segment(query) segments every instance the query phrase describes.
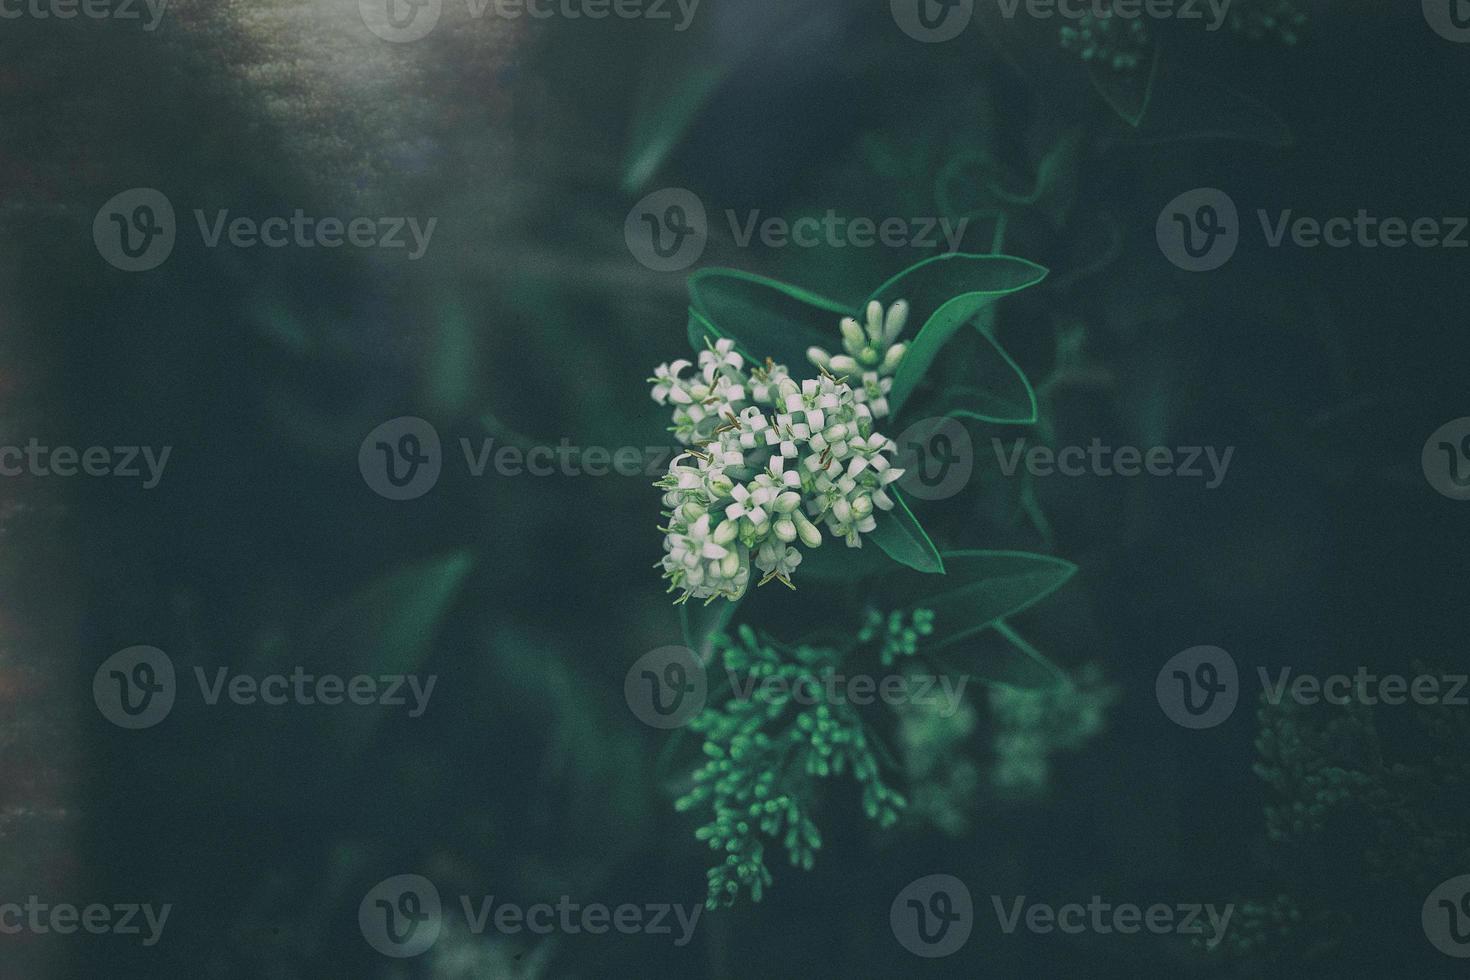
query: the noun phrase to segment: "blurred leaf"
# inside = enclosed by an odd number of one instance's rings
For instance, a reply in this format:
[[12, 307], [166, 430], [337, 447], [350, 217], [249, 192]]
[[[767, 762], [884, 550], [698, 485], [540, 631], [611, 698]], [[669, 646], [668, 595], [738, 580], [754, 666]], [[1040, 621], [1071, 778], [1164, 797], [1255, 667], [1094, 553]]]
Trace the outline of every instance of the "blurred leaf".
[[909, 324], [918, 326], [895, 376], [889, 399], [891, 414], [896, 417], [941, 350], [960, 327], [999, 298], [1038, 283], [1048, 274], [1046, 269], [1029, 261], [1003, 255], [950, 254], [927, 259], [898, 274], [878, 289], [872, 296], [886, 307], [902, 298], [910, 304]]
[[433, 414], [442, 417], [454, 417], [470, 410], [476, 398], [477, 359], [476, 355], [475, 330], [462, 304], [448, 301], [438, 308], [432, 332], [425, 371], [425, 386], [424, 403]]
[[897, 490], [891, 487], [888, 492], [895, 502], [895, 508], [877, 515], [875, 528], [869, 535], [870, 540], [891, 558], [920, 572], [945, 574], [945, 564], [938, 551]]
[[733, 601], [720, 598], [707, 605], [701, 601], [690, 601], [682, 603], [677, 607], [685, 645], [699, 657], [702, 663], [707, 663], [711, 652], [711, 640], [715, 635], [727, 630], [744, 596]]
[[[935, 614], [935, 631], [929, 642], [936, 648], [962, 640], [1034, 605], [1058, 589], [1076, 572], [1076, 566], [1062, 559], [1024, 552], [972, 550], [944, 552], [943, 558], [948, 571], [941, 591], [923, 594], [911, 605], [932, 609]], [[920, 581], [910, 583], [918, 592], [925, 583]]]
[[622, 181], [624, 190], [631, 193], [641, 190], [658, 171], [668, 156], [676, 147], [719, 85], [729, 74], [730, 66], [725, 64], [674, 62], [653, 58], [646, 72], [637, 95]]
[[1135, 128], [1139, 127], [1148, 111], [1159, 73], [1161, 58], [1159, 46], [1154, 43], [1148, 71], [1118, 71], [1105, 64], [1095, 60], [1088, 63], [1089, 77], [1093, 87], [1126, 123]]
[[1025, 194], [1013, 194], [1005, 189], [999, 180], [991, 180], [990, 187], [995, 196], [1004, 204], [1022, 207], [1035, 207], [1048, 217], [1054, 225], [1061, 226], [1075, 199], [1079, 173], [1079, 159], [1082, 146], [1082, 130], [1074, 128], [1061, 135], [1038, 164], [1033, 189]]
[[[693, 311], [705, 321], [699, 327], [707, 332], [712, 328], [715, 336], [735, 339], [743, 354], [757, 362], [769, 357], [796, 370], [806, 362], [806, 350], [812, 346], [834, 347], [838, 323], [842, 317], [858, 315], [850, 307], [789, 284], [732, 269], [712, 268], [698, 271], [689, 277], [688, 286]], [[691, 318], [691, 343], [695, 327]]]
[[[320, 648], [333, 672], [348, 676], [358, 675], [411, 674], [419, 670], [430, 652], [442, 620], [456, 598], [474, 562], [469, 550], [460, 550], [441, 556], [404, 565], [368, 584], [322, 617]], [[381, 707], [356, 707], [350, 711], [332, 713], [340, 742], [346, 742], [349, 750], [360, 747], [381, 714]]]
[[1209, 139], [1233, 140], [1277, 147], [1290, 146], [1293, 140], [1290, 130], [1278, 115], [1259, 102], [1208, 76], [1171, 65], [1160, 69], [1161, 83], [1146, 120], [1132, 133], [1116, 141], [1130, 145], [1153, 145]]

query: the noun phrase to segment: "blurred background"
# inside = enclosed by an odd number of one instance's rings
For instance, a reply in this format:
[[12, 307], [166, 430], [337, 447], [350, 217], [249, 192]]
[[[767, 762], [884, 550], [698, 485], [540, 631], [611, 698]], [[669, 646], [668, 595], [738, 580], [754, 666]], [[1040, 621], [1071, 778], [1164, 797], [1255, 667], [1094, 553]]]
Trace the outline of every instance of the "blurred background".
[[[1186, 21], [1068, 34], [1062, 22], [984, 2], [923, 11], [970, 18], [955, 38], [926, 41], [902, 3], [712, 0], [659, 17], [516, 16], [458, 1], [377, 12], [367, 0], [172, 2], [157, 17], [8, 15], [0, 35], [0, 444], [171, 448], [159, 480], [23, 474], [0, 479], [0, 900], [172, 904], [162, 936], [0, 934], [0, 977], [399, 978], [1456, 975], [1460, 963], [1427, 940], [1420, 907], [1438, 883], [1470, 871], [1465, 826], [1467, 709], [1257, 707], [1256, 671], [1411, 673], [1463, 671], [1469, 504], [1434, 491], [1420, 463], [1426, 438], [1467, 410], [1463, 250], [1270, 246], [1255, 215], [1451, 217], [1470, 213], [1463, 185], [1470, 117], [1461, 97], [1470, 47], [1441, 35], [1418, 9], [1240, 0], [1217, 32]], [[699, 761], [699, 745], [641, 723], [624, 698], [624, 677], [641, 655], [686, 637], [658, 571], [660, 496], [648, 475], [475, 474], [460, 446], [667, 447], [667, 418], [646, 384], [655, 364], [686, 356], [686, 276], [706, 265], [745, 269], [854, 304], [895, 273], [949, 246], [808, 247], [739, 241], [725, 215], [794, 218], [827, 215], [968, 220], [960, 251], [1003, 251], [1049, 268], [1047, 281], [1002, 305], [993, 330], [1035, 389], [1039, 421], [1029, 428], [969, 422], [975, 469], [962, 493], [914, 508], [938, 545], [1051, 554], [1079, 566], [1073, 579], [1017, 622], [1074, 683], [1051, 692], [977, 685], [954, 718], [878, 716], [909, 812], [880, 832], [841, 779], [821, 790], [822, 845], [809, 872], [773, 853], [764, 900], [702, 913], [692, 936], [471, 930], [457, 900], [703, 905], [709, 852], [674, 804]], [[1233, 903], [1226, 940], [1210, 950], [1185, 935], [1004, 932], [991, 901], [1086, 902], [1096, 894], [1116, 903]], [[436, 676], [429, 709], [206, 703], [196, 671]], [[1006, 476], [991, 445], [1233, 446], [1226, 479]], [[426, 249], [208, 246], [194, 214], [262, 217], [309, 215], [434, 218]], [[1161, 712], [1154, 679], [1173, 655], [1201, 644], [1229, 650], [1242, 674], [1240, 706], [1224, 724], [1193, 732]], [[422, 956], [392, 959], [365, 942], [358, 907], [379, 881], [410, 872], [433, 880], [446, 904], [440, 937]], [[90, 691], [103, 661], [138, 644], [164, 651], [178, 674], [178, 698], [162, 723], [133, 731], [111, 721]], [[889, 925], [895, 896], [930, 874], [955, 875], [974, 896], [973, 933], [951, 956], [916, 957]], [[1194, 188], [1221, 188], [1240, 210], [1237, 252], [1213, 272], [1178, 268], [1156, 234], [1165, 205]], [[390, 500], [359, 466], [370, 432], [408, 416], [428, 423], [442, 442], [442, 473], [422, 496]], [[172, 203], [178, 235], [164, 262], [128, 272], [93, 237], [116, 195], [150, 187]], [[691, 192], [707, 209], [707, 244], [689, 268], [659, 271], [632, 242], [642, 200], [670, 187]], [[738, 617], [772, 632], [858, 626], [817, 584], [747, 598]], [[984, 637], [951, 653], [950, 663], [1003, 655]], [[432, 14], [433, 30], [414, 39], [396, 25]]]

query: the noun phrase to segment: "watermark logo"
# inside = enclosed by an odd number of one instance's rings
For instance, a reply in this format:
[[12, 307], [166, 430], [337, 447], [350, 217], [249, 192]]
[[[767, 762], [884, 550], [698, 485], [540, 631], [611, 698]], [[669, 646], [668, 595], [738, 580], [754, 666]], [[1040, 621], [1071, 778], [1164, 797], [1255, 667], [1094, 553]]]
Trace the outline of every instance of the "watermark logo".
[[[226, 667], [217, 667], [211, 672], [197, 665], [192, 671], [204, 705], [215, 706], [223, 700], [238, 706], [266, 705], [335, 706], [346, 704], [360, 706], [407, 707], [410, 719], [424, 715], [437, 682], [437, 675], [420, 676], [399, 674], [341, 676], [310, 673], [298, 665], [291, 672], [258, 676], [232, 672]], [[98, 709], [108, 720], [126, 729], [141, 729], [157, 724], [171, 711], [178, 693], [174, 664], [163, 651], [146, 645], [124, 649], [106, 660], [94, 675], [93, 692]]]
[[[408, 261], [418, 261], [426, 252], [439, 219], [431, 218], [421, 224], [418, 218], [397, 216], [339, 218], [310, 216], [298, 207], [291, 215], [276, 215], [260, 219], [218, 208], [212, 215], [201, 208], [192, 211], [203, 247], [212, 249], [225, 245], [238, 249], [269, 248], [339, 248], [346, 245], [356, 248], [405, 249]], [[134, 188], [114, 196], [98, 210], [93, 223], [93, 241], [104, 260], [115, 267], [130, 272], [148, 271], [161, 265], [171, 254], [178, 234], [173, 204], [161, 193], [149, 188]]]
[[[483, 437], [478, 444], [466, 436], [457, 440], [467, 476], [478, 479], [491, 475], [510, 478], [589, 477], [617, 476], [657, 478], [665, 474], [678, 449], [673, 446], [577, 446], [565, 437], [556, 445], [497, 445], [493, 437]], [[410, 500], [427, 493], [437, 483], [446, 462], [437, 430], [428, 422], [418, 417], [400, 417], [379, 425], [364, 440], [359, 449], [359, 470], [369, 488], [387, 499]], [[3, 449], [0, 449], [0, 472], [3, 472]]]
[[1447, 880], [1436, 886], [1426, 899], [1422, 908], [1421, 919], [1424, 931], [1431, 944], [1442, 953], [1453, 958], [1470, 958], [1470, 874], [1464, 874]]
[[124, 649], [107, 658], [93, 675], [93, 698], [100, 712], [107, 720], [120, 727], [133, 730], [149, 728], [164, 720], [173, 708], [177, 691], [174, 666], [165, 653], [156, 647], [141, 645]]
[[[743, 213], [728, 208], [722, 212], [731, 243], [742, 250], [756, 244], [768, 249], [801, 248], [939, 248], [942, 244], [951, 253], [959, 250], [969, 219], [952, 220], [946, 217], [888, 217], [846, 216], [831, 208], [820, 216], [810, 214], [791, 219], [754, 209]], [[633, 257], [647, 268], [662, 272], [685, 270], [696, 262], [707, 245], [711, 230], [707, 209], [698, 197], [684, 188], [655, 191], [636, 204], [625, 219], [624, 239]]]
[[694, 718], [704, 707], [707, 695], [707, 678], [705, 670], [692, 650], [682, 646], [665, 646], [646, 653], [631, 666], [625, 677], [624, 692], [626, 701], [633, 714], [641, 721], [655, 728], [670, 729], [681, 727]]
[[374, 886], [365, 896], [359, 906], [358, 920], [361, 931], [368, 944], [384, 955], [395, 958], [410, 958], [423, 954], [437, 941], [442, 925], [442, 906], [438, 890], [430, 880], [418, 874], [404, 874], [388, 878]]
[[666, 188], [647, 195], [634, 206], [625, 220], [624, 235], [626, 244], [634, 258], [647, 268], [659, 272], [681, 271], [693, 265], [703, 253], [708, 241], [709, 228], [707, 215], [703, 202], [691, 191], [681, 188]]
[[[852, 705], [861, 707], [882, 703], [896, 708], [911, 705], [932, 709], [937, 717], [951, 718], [961, 710], [970, 675], [935, 674], [912, 669], [879, 676], [861, 672], [844, 675], [829, 665], [798, 677], [725, 668], [725, 682], [732, 699], [769, 705], [795, 704], [803, 707]], [[708, 671], [687, 647], [671, 646], [654, 650], [638, 659], [625, 676], [624, 694], [630, 708], [639, 719], [656, 728], [669, 729], [684, 726], [704, 707], [709, 688]]]
[[1447, 423], [1434, 432], [1425, 443], [1421, 456], [1421, 464], [1426, 478], [1431, 487], [1444, 496], [1457, 500], [1470, 500], [1470, 417], [1463, 417]]
[[443, 0], [359, 0], [359, 12], [364, 24], [371, 33], [383, 40], [396, 43], [412, 42], [427, 36], [437, 24], [442, 14]]
[[93, 239], [100, 256], [111, 265], [123, 271], [134, 272], [148, 271], [162, 264], [172, 252], [176, 236], [176, 222], [173, 207], [166, 196], [153, 188], [133, 188], [115, 195], [98, 210], [93, 223]]
[[[555, 903], [541, 902], [526, 906], [497, 899], [495, 895], [478, 896], [460, 895], [457, 901], [468, 932], [479, 937], [491, 929], [503, 935], [517, 935], [525, 931], [542, 937], [553, 933], [602, 935], [612, 931], [625, 935], [637, 934], [674, 936], [673, 944], [681, 948], [690, 942], [703, 909], [701, 905], [685, 906], [667, 903], [622, 904], [612, 907], [602, 903], [583, 903], [563, 894]], [[415, 873], [390, 877], [372, 887], [359, 905], [359, 927], [367, 943], [380, 953], [397, 959], [419, 956], [433, 946], [440, 934], [446, 913], [437, 889], [429, 879]]]
[[972, 476], [974, 464], [974, 446], [968, 431], [956, 418], [936, 417], [920, 420], [907, 428], [897, 437], [898, 459], [896, 465], [906, 470], [898, 485], [905, 495], [922, 500], [936, 501], [953, 497], [967, 486]]
[[1198, 188], [1181, 194], [1168, 203], [1160, 214], [1156, 224], [1156, 236], [1160, 249], [1168, 260], [1179, 268], [1193, 272], [1211, 271], [1224, 265], [1234, 254], [1239, 244], [1240, 230], [1237, 210], [1231, 198], [1222, 191], [1214, 188]]
[[[1255, 214], [1265, 248], [1274, 249], [1286, 247], [1305, 249], [1328, 248], [1397, 249], [1411, 246], [1422, 249], [1470, 249], [1470, 217], [1459, 215], [1406, 217], [1378, 215], [1363, 207], [1351, 216], [1340, 214], [1323, 217], [1297, 214], [1294, 209], [1256, 209]], [[1178, 196], [1161, 212], [1155, 229], [1160, 248], [1169, 261], [1187, 271], [1202, 272], [1218, 268], [1232, 257], [1244, 233], [1234, 202], [1223, 192], [1204, 187]]]
[[[1256, 669], [1261, 694], [1271, 706], [1287, 700], [1303, 706], [1328, 705], [1400, 706], [1409, 703], [1422, 706], [1470, 707], [1470, 674], [1377, 674], [1360, 665], [1355, 672], [1324, 675], [1296, 671], [1290, 666], [1271, 669], [1260, 665]], [[1156, 687], [1159, 703], [1169, 718], [1184, 727], [1196, 729], [1214, 727], [1230, 717], [1243, 689], [1233, 658], [1222, 649], [1207, 646], [1191, 648], [1171, 658], [1157, 676]]]
[[933, 874], [912, 882], [899, 893], [890, 906], [890, 923], [894, 936], [903, 947], [915, 955], [926, 958], [938, 958], [953, 954], [967, 942], [974, 924], [973, 900], [969, 890], [963, 881], [951, 875]]
[[1240, 691], [1237, 668], [1234, 660], [1227, 651], [1215, 646], [1196, 646], [1178, 653], [1163, 666], [1156, 677], [1156, 696], [1165, 715], [1180, 726], [1191, 729], [1204, 729], [1219, 725], [1231, 716], [1239, 699]]
[[1470, 3], [1465, 0], [1422, 0], [1422, 7], [1425, 18], [1431, 28], [1443, 38], [1456, 43], [1470, 43]]
[[900, 29], [912, 39], [925, 43], [942, 43], [955, 39], [969, 26], [974, 14], [974, 0], [890, 0], [892, 16]]
[[373, 429], [362, 442], [359, 451], [359, 468], [364, 480], [373, 491], [387, 499], [401, 501], [418, 498], [432, 489], [439, 479], [443, 461], [441, 445], [437, 431], [432, 424], [422, 418], [406, 416], [390, 420]]

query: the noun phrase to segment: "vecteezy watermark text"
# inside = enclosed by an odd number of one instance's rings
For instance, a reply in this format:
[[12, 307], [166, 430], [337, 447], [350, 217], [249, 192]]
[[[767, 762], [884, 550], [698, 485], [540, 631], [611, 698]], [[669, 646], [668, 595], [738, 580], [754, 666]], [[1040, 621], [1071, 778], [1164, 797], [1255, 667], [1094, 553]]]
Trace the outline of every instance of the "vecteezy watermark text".
[[1212, 950], [1223, 938], [1234, 910], [1233, 904], [1225, 904], [1221, 910], [1211, 903], [1153, 903], [1146, 906], [1126, 902], [1116, 903], [1106, 901], [1094, 894], [1087, 903], [1073, 902], [1057, 906], [1042, 902], [1027, 903], [1027, 896], [1015, 896], [1007, 902], [999, 895], [991, 895], [991, 901], [1003, 932], [1009, 936], [1023, 924], [1027, 931], [1039, 934], [1058, 932], [1075, 935], [1084, 933], [1129, 935], [1145, 932], [1155, 935], [1207, 936], [1203, 943]]
[[[571, 477], [612, 475], [655, 478], [663, 475], [676, 451], [674, 446], [577, 446], [564, 437], [556, 446], [500, 444], [488, 436], [477, 441], [462, 436], [458, 441], [466, 472], [475, 479], [491, 473], [504, 477]], [[359, 447], [359, 470], [366, 484], [376, 493], [390, 500], [409, 500], [424, 495], [436, 485], [446, 463], [437, 429], [423, 418], [403, 416], [374, 427]]]
[[152, 904], [128, 903], [91, 903], [81, 906], [70, 903], [48, 903], [31, 894], [24, 902], [0, 902], [0, 935], [15, 935], [23, 933], [68, 935], [83, 932], [94, 935], [142, 936], [141, 945], [150, 948], [158, 943], [173, 907], [171, 903], [165, 903], [155, 908]]
[[145, 8], [149, 18], [142, 26], [142, 31], [151, 32], [157, 28], [166, 10], [169, 0], [0, 0], [0, 20], [15, 20], [26, 18], [41, 20], [70, 20], [79, 16], [93, 20], [137, 21], [144, 17], [141, 8]]
[[[1206, 32], [1216, 32], [1225, 22], [1233, 0], [994, 0], [1001, 18], [1012, 20], [1020, 16], [1040, 20], [1060, 19], [1074, 21], [1093, 19], [1207, 21]], [[903, 32], [913, 39], [927, 43], [943, 43], [957, 38], [972, 22], [977, 0], [890, 0], [890, 9], [895, 22]]]
[[[525, 932], [542, 936], [558, 933], [567, 935], [642, 934], [673, 937], [673, 946], [682, 947], [689, 944], [704, 906], [697, 904], [687, 906], [671, 903], [622, 903], [612, 906], [598, 902], [582, 903], [565, 894], [554, 901], [526, 905], [500, 900], [493, 895], [460, 895], [458, 905], [469, 932], [479, 936], [492, 929], [505, 936]], [[437, 887], [423, 875], [407, 874], [387, 878], [370, 889], [359, 905], [359, 925], [365, 940], [378, 952], [397, 959], [418, 956], [433, 946], [441, 932], [445, 911]]]
[[[1292, 208], [1271, 210], [1260, 208], [1254, 211], [1265, 246], [1273, 250], [1289, 246], [1305, 249], [1326, 248], [1398, 249], [1403, 247], [1457, 249], [1470, 248], [1470, 217], [1451, 215], [1405, 217], [1380, 215], [1362, 207], [1353, 215], [1312, 216], [1299, 214]], [[1200, 273], [1221, 267], [1233, 256], [1244, 234], [1235, 203], [1225, 192], [1214, 188], [1200, 188], [1183, 193], [1167, 204], [1156, 222], [1156, 237], [1162, 252], [1175, 266]]]
[[[330, 673], [310, 672], [298, 665], [287, 673], [247, 674], [219, 666], [210, 671], [196, 665], [192, 672], [204, 705], [215, 706], [223, 700], [238, 706], [357, 706], [408, 707], [408, 717], [417, 718], [425, 713], [437, 682], [437, 675], [387, 674], [346, 676]], [[160, 648], [136, 645], [117, 652], [102, 663], [93, 676], [93, 698], [101, 714], [112, 723], [127, 729], [143, 729], [158, 724], [171, 712], [179, 692], [173, 662]]]
[[[835, 669], [818, 670], [809, 676], [794, 678], [725, 669], [725, 679], [732, 699], [769, 705], [795, 704], [802, 707], [849, 704], [860, 707], [880, 703], [891, 706], [911, 705], [935, 708], [939, 717], [953, 717], [960, 709], [970, 676], [927, 673], [913, 669], [881, 675], [839, 672]], [[710, 685], [707, 669], [689, 648], [675, 645], [656, 648], [636, 660], [625, 675], [624, 696], [633, 715], [654, 728], [669, 729], [686, 725], [704, 708]]]
[[[163, 446], [156, 450], [149, 446], [92, 446], [81, 449], [69, 445], [53, 446], [42, 445], [38, 438], [32, 437], [24, 446], [0, 445], [0, 476], [69, 477], [80, 475], [98, 477], [143, 478], [142, 489], [153, 489], [159, 484], [172, 450], [172, 446]], [[140, 459], [147, 471], [146, 476], [138, 466]]]
[[[1155, 477], [1209, 478], [1205, 489], [1215, 489], [1224, 481], [1235, 447], [1226, 447], [1222, 453], [1212, 446], [1147, 447], [1122, 446], [1116, 448], [1103, 444], [1100, 438], [1094, 438], [1087, 447], [1072, 445], [1056, 449], [1046, 446], [1028, 447], [1025, 439], [1016, 439], [1008, 451], [1000, 439], [992, 438], [992, 447], [1001, 471], [1007, 477], [1012, 477], [1023, 463], [1028, 473], [1035, 477], [1064, 476], [1132, 477], [1146, 474]], [[1201, 466], [1201, 460], [1208, 463], [1209, 474]]]
[[[764, 214], [759, 208], [742, 213], [728, 208], [723, 212], [730, 239], [737, 248], [748, 248], [754, 243], [769, 248], [938, 248], [942, 243], [950, 253], [958, 250], [969, 222], [968, 218], [845, 216], [830, 208], [822, 216], [808, 215], [793, 219]], [[643, 266], [662, 273], [690, 268], [703, 254], [712, 230], [703, 200], [684, 188], [666, 188], [649, 194], [632, 207], [625, 220], [624, 239], [631, 254]]]
[[[688, 29], [702, 0], [465, 0], [467, 17], [477, 21], [489, 15], [496, 19], [512, 21], [527, 18], [534, 20], [554, 19], [601, 21], [611, 17], [622, 20], [645, 20], [655, 22], [672, 22], [674, 32], [681, 33]], [[412, 42], [426, 37], [437, 25], [444, 11], [444, 0], [359, 0], [359, 12], [365, 26], [380, 39], [397, 43]]]
[[[404, 250], [409, 261], [420, 259], [427, 250], [438, 220], [431, 217], [421, 224], [418, 218], [405, 216], [367, 217], [313, 216], [298, 208], [288, 215], [273, 215], [262, 218], [235, 214], [229, 209], [192, 211], [202, 245], [209, 249], [227, 246], [238, 249], [327, 248], [353, 247]], [[137, 272], [158, 268], [172, 253], [178, 233], [174, 208], [167, 197], [153, 188], [134, 188], [115, 195], [98, 210], [93, 223], [93, 241], [102, 259], [122, 271]]]
[[[1403, 705], [1470, 707], [1470, 675], [1455, 673], [1380, 674], [1363, 665], [1352, 671], [1327, 674], [1300, 672], [1288, 666], [1271, 669], [1263, 666], [1255, 669], [1262, 693], [1269, 704], [1278, 705], [1285, 701], [1306, 706], [1321, 704], [1344, 706], [1352, 704], [1396, 706]], [[1156, 677], [1156, 695], [1166, 717], [1185, 728], [1198, 729], [1217, 726], [1231, 716], [1241, 696], [1238, 667], [1229, 653], [1219, 647], [1198, 645], [1173, 656]]]

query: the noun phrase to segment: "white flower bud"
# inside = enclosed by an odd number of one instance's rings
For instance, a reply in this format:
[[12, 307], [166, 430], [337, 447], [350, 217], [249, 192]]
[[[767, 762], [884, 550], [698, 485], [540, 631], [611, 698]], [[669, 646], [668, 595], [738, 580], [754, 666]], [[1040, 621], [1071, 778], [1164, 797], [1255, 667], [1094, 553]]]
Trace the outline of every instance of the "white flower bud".
[[809, 548], [815, 548], [821, 545], [822, 539], [821, 533], [811, 521], [804, 515], [797, 511], [792, 514], [802, 543]]
[[718, 525], [713, 534], [712, 540], [719, 545], [726, 545], [734, 541], [738, 533], [738, 522], [727, 518]]
[[896, 371], [907, 350], [907, 344], [895, 344], [886, 351], [879, 373], [891, 374]]

